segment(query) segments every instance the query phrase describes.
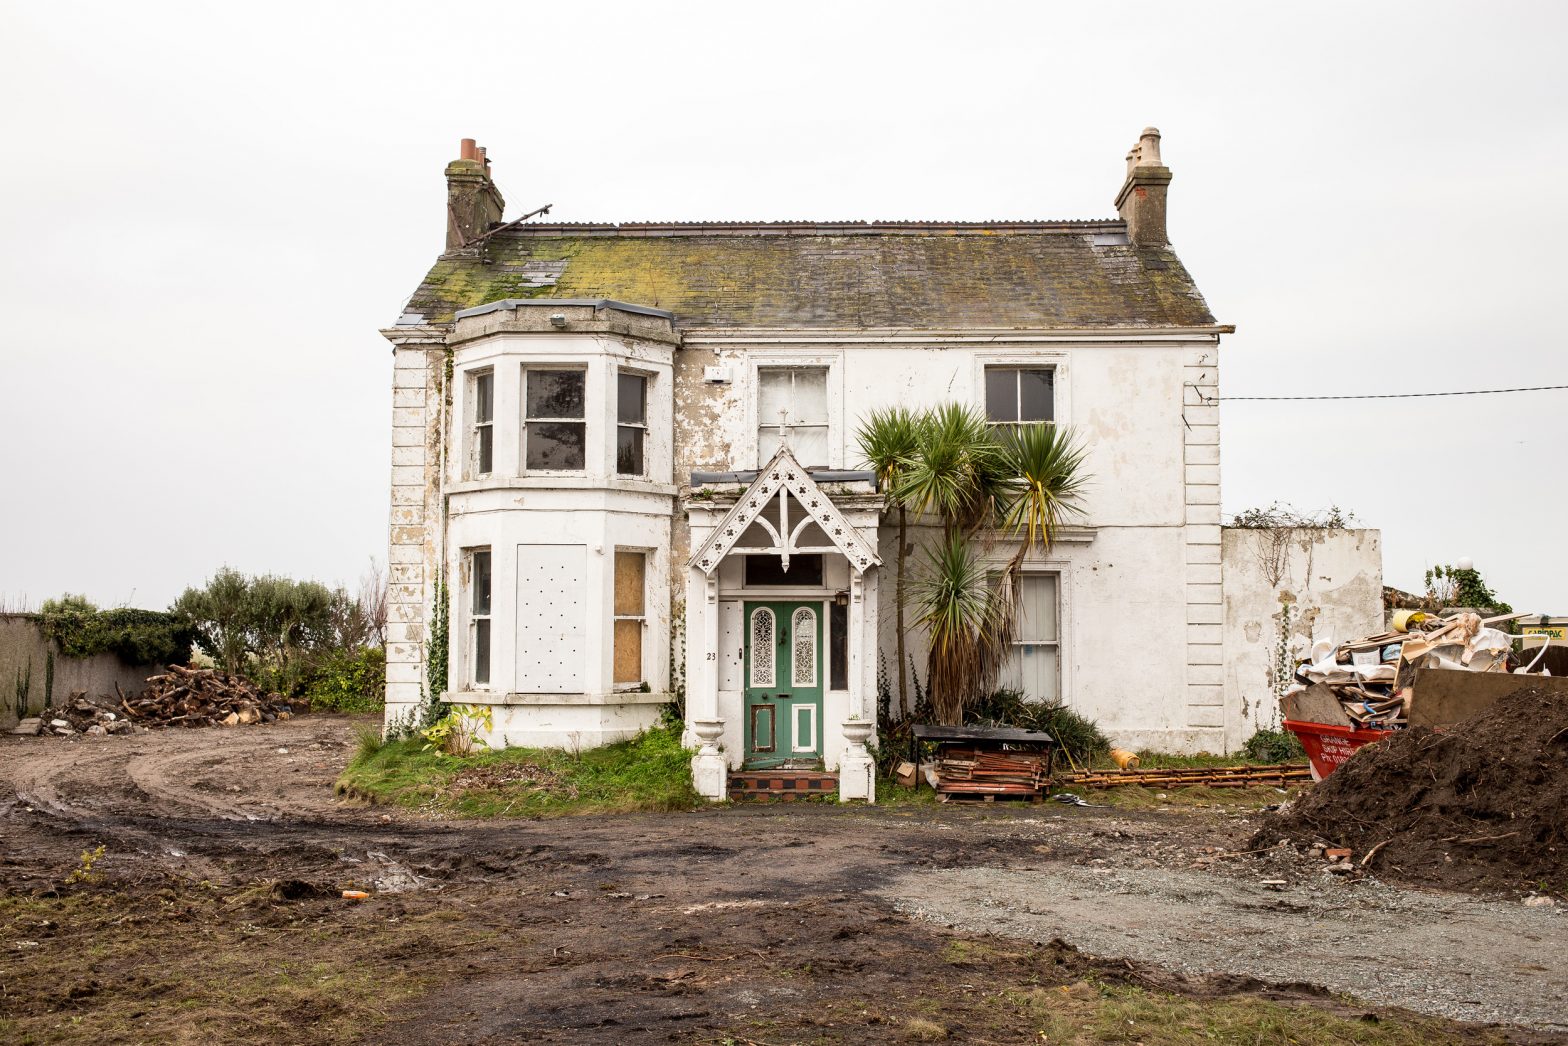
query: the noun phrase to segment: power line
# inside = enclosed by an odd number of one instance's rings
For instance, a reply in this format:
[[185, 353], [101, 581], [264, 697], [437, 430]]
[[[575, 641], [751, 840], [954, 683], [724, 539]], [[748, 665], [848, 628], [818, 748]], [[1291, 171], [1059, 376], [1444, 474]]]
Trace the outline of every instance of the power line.
[[1568, 389], [1568, 385], [1550, 385], [1546, 386], [1431, 392], [1380, 394], [1306, 395], [1298, 396], [1231, 396], [1205, 397], [1209, 401], [1296, 401], [1392, 399], [1442, 397], [1564, 390]]

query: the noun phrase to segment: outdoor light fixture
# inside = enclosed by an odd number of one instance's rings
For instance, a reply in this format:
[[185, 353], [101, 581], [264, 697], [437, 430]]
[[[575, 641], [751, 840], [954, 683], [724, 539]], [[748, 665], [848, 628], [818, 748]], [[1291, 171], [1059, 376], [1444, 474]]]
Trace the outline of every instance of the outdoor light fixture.
[[846, 607], [848, 604], [848, 591], [840, 591], [835, 594], [834, 599], [834, 605], [840, 607]]
[[561, 329], [566, 327], [566, 316], [561, 313], [550, 314], [549, 318], [553, 327]]

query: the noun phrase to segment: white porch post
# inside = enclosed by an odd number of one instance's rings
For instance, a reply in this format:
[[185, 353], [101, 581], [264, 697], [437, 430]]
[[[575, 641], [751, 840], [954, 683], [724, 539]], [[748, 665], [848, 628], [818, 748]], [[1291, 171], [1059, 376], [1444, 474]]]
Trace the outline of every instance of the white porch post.
[[840, 764], [839, 795], [841, 801], [864, 800], [872, 804], [875, 800], [875, 765], [865, 744], [875, 726], [875, 710], [868, 708], [861, 668], [864, 662], [866, 578], [860, 571], [852, 569], [850, 579], [849, 608], [849, 718], [842, 727], [847, 744]]
[[689, 683], [697, 692], [691, 693], [693, 730], [701, 746], [692, 761], [693, 784], [699, 794], [712, 801], [722, 801], [727, 798], [727, 763], [718, 746], [724, 727], [719, 711], [717, 650], [719, 626], [718, 585], [717, 571], [707, 576], [700, 569], [692, 568], [688, 589], [697, 599], [688, 598], [688, 617], [695, 610], [698, 617], [694, 631], [698, 642], [697, 654], [700, 670]]

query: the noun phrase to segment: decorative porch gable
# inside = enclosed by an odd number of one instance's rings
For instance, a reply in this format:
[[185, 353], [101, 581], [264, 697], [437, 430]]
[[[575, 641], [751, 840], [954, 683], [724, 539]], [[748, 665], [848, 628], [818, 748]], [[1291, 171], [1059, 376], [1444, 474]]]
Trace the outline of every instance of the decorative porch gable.
[[[709, 578], [732, 550], [747, 554], [778, 554], [787, 572], [791, 555], [837, 552], [843, 554], [858, 576], [882, 562], [875, 551], [794, 456], [787, 443], [776, 452], [713, 531], [691, 556], [690, 564]], [[772, 543], [768, 545], [741, 546], [742, 538], [753, 525], [760, 526]], [[801, 544], [801, 539], [813, 524], [830, 544]], [[778, 502], [778, 526], [762, 514], [776, 497]], [[799, 506], [801, 518], [791, 525], [789, 505], [792, 501]]]

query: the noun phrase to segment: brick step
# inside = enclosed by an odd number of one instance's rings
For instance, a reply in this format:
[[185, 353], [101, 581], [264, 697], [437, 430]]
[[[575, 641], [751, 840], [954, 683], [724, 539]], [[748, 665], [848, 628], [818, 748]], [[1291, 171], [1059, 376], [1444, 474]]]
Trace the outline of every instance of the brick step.
[[728, 792], [732, 801], [788, 800], [817, 796], [836, 796], [838, 787], [838, 774], [818, 771], [794, 770], [738, 771], [728, 776]]

